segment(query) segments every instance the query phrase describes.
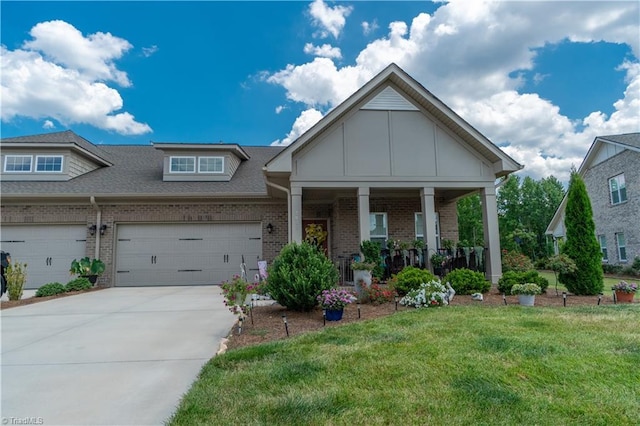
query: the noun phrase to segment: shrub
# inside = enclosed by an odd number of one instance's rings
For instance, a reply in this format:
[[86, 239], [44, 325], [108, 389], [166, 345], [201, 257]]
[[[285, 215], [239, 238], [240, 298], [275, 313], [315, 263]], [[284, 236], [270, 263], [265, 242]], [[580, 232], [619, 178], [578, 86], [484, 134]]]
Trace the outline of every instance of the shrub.
[[399, 295], [406, 295], [409, 291], [418, 289], [421, 284], [430, 282], [435, 280], [435, 276], [428, 271], [411, 266], [407, 266], [395, 275], [394, 286]]
[[634, 259], [633, 263], [631, 267], [633, 269], [639, 272], [640, 272], [640, 256], [636, 256]]
[[618, 264], [602, 264], [603, 272], [607, 274], [610, 274], [615, 275], [620, 274], [623, 270], [623, 266]]
[[26, 281], [27, 272], [26, 274], [27, 265], [26, 263], [12, 262], [5, 269], [6, 282], [7, 286], [7, 291], [9, 300], [20, 300], [23, 294], [24, 285]]
[[399, 303], [406, 306], [411, 306], [416, 308], [427, 307], [435, 307], [442, 306], [447, 304], [446, 297], [445, 299], [447, 289], [437, 279], [429, 282], [423, 283], [416, 289], [410, 291], [401, 299]]
[[600, 246], [596, 238], [592, 207], [589, 198], [584, 181], [577, 171], [572, 170], [567, 196], [564, 221], [566, 233], [566, 242], [561, 251], [575, 261], [577, 267], [574, 273], [559, 273], [559, 281], [572, 293], [578, 295], [595, 295], [601, 292], [604, 286], [603, 279], [603, 273], [601, 265], [602, 257]]
[[388, 303], [394, 300], [395, 294], [396, 294], [394, 289], [389, 287], [385, 288], [381, 287], [378, 283], [373, 283], [370, 287], [366, 289], [368, 298], [372, 304], [377, 305]]
[[44, 285], [37, 289], [35, 296], [38, 297], [42, 297], [51, 296], [67, 292], [64, 285], [58, 282], [53, 282]]
[[485, 279], [484, 275], [480, 272], [476, 272], [465, 268], [457, 269], [452, 271], [444, 277], [443, 282], [449, 282], [452, 287], [456, 292], [456, 294], [463, 295], [467, 295], [475, 293], [484, 293], [488, 292], [491, 286], [491, 283]]
[[338, 281], [338, 271], [330, 260], [318, 249], [306, 242], [298, 243], [293, 242], [286, 245], [277, 256], [269, 269], [266, 291], [280, 304], [292, 310], [301, 311], [310, 311], [317, 303], [316, 297], [324, 290], [330, 289], [336, 286]]
[[532, 283], [538, 285], [540, 288], [542, 293], [546, 293], [549, 283], [547, 279], [539, 275], [537, 271], [531, 270], [532, 271], [522, 272], [509, 271], [503, 274], [498, 283], [498, 289], [501, 293], [508, 294], [512, 294], [512, 287], [517, 284], [521, 284]]
[[502, 259], [502, 266], [503, 272], [514, 271], [519, 272], [523, 272], [534, 269], [533, 263], [527, 256], [517, 252], [513, 251], [509, 251], [503, 250]]
[[76, 291], [81, 291], [91, 289], [93, 286], [88, 279], [83, 277], [80, 277], [75, 279], [68, 282], [65, 287], [65, 292]]

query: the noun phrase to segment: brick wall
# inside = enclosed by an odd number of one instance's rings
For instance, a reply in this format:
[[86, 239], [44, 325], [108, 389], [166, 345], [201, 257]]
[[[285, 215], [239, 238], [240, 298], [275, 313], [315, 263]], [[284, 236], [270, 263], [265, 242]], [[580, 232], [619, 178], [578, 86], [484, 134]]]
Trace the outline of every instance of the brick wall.
[[[596, 235], [605, 235], [609, 262], [611, 264], [620, 263], [615, 233], [624, 233], [626, 243], [627, 263], [631, 263], [636, 256], [640, 256], [640, 153], [626, 150], [591, 168], [585, 174], [584, 179], [592, 205], [594, 220], [596, 227]], [[624, 172], [627, 196], [627, 201], [616, 205], [611, 204], [609, 189], [609, 179]]]
[[[148, 223], [177, 222], [183, 223], [248, 222], [262, 222], [262, 254], [264, 259], [271, 263], [273, 259], [287, 242], [287, 202], [247, 203], [237, 203], [209, 204], [132, 204], [124, 205], [108, 204], [100, 205], [102, 213], [102, 223], [108, 226], [104, 236], [100, 236], [100, 257], [105, 263], [107, 268], [99, 281], [99, 285], [112, 286], [112, 275], [116, 237], [113, 231], [117, 223]], [[96, 222], [96, 212], [91, 205], [38, 205], [34, 206], [1, 206], [2, 223], [21, 224], [83, 224], [88, 227]], [[86, 255], [93, 258], [95, 252], [96, 236], [91, 236], [87, 231]], [[265, 228], [268, 223], [272, 224], [274, 229], [272, 234], [267, 233]]]

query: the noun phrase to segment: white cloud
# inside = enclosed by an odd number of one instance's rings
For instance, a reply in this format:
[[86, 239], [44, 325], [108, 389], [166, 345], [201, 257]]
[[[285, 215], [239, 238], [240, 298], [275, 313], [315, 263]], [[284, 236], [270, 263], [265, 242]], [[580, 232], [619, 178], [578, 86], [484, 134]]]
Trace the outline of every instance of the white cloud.
[[325, 38], [331, 35], [337, 39], [339, 36], [346, 23], [346, 17], [349, 16], [353, 8], [350, 6], [341, 6], [329, 7], [321, 0], [315, 0], [309, 7], [309, 12], [312, 18], [312, 22], [314, 26], [319, 27], [319, 31], [316, 35], [321, 38]]
[[322, 57], [338, 59], [342, 59], [342, 54], [340, 48], [334, 47], [328, 44], [324, 44], [321, 46], [316, 46], [311, 43], [306, 43], [304, 47], [304, 52], [315, 56]]
[[[454, 0], [439, 7], [433, 14], [420, 13], [410, 23], [391, 22], [387, 35], [370, 42], [358, 55], [354, 63], [339, 68], [330, 58], [315, 58], [310, 62], [298, 65], [289, 64], [286, 68], [270, 75], [266, 81], [283, 86], [288, 100], [302, 103], [310, 108], [330, 109], [340, 103], [391, 62], [395, 62], [495, 143], [508, 148], [504, 150], [526, 166], [524, 172], [538, 178], [553, 174], [560, 179], [567, 179], [571, 163], [578, 166], [595, 136], [640, 131], [640, 65], [637, 60], [640, 46], [639, 6], [637, 2], [530, 2], [458, 1]], [[630, 46], [635, 56], [625, 61], [618, 69], [627, 75], [627, 90], [614, 105], [615, 112], [608, 116], [597, 110], [581, 119], [563, 116], [558, 106], [534, 93], [522, 93], [522, 71], [535, 71], [536, 49], [568, 41], [573, 42], [597, 42], [624, 43]], [[537, 74], [533, 80], [538, 82], [547, 76]]]
[[55, 128], [55, 124], [50, 120], [45, 120], [42, 127], [44, 128], [42, 129], [53, 129]]
[[275, 112], [276, 114], [280, 114], [286, 107], [282, 105], [280, 105], [275, 108]]
[[378, 19], [375, 19], [371, 22], [363, 21], [361, 24], [363, 31], [363, 35], [367, 36], [375, 32], [379, 27], [377, 20]]
[[90, 79], [115, 81], [125, 88], [132, 84], [125, 73], [116, 69], [113, 60], [121, 58], [124, 53], [133, 47], [128, 41], [113, 36], [109, 33], [98, 32], [84, 37], [81, 32], [67, 22], [56, 20], [36, 24], [29, 33], [34, 39], [24, 43], [23, 48], [27, 50], [43, 52], [45, 57], [58, 64], [81, 72]]
[[284, 139], [275, 141], [270, 144], [273, 146], [286, 146], [294, 142], [297, 138], [314, 125], [323, 117], [321, 112], [313, 108], [303, 111], [296, 119], [291, 130]]
[[142, 50], [143, 54], [145, 57], [149, 57], [151, 56], [159, 50], [160, 49], [156, 46], [158, 45], [153, 45], [149, 47], [143, 47]]
[[0, 67], [2, 76], [1, 90], [2, 104], [1, 119], [8, 122], [19, 115], [36, 119], [52, 118], [64, 125], [84, 123], [103, 129], [127, 135], [136, 135], [150, 132], [151, 128], [147, 124], [136, 122], [134, 116], [127, 112], [115, 113], [123, 108], [123, 101], [118, 91], [105, 85], [105, 81], [111, 81], [126, 87], [132, 86], [126, 73], [117, 69], [113, 61], [119, 58], [132, 46], [125, 40], [103, 33], [92, 34], [86, 37], [68, 23], [61, 21], [51, 21], [38, 24], [31, 30], [33, 40], [25, 42], [22, 49], [8, 50], [5, 46], [1, 47]]

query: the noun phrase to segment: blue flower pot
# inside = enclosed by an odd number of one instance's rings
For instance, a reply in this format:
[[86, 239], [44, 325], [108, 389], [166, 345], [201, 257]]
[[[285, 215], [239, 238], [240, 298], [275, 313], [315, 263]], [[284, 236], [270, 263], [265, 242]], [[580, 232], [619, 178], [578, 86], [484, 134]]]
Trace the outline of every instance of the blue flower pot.
[[328, 321], [337, 321], [341, 320], [343, 315], [343, 311], [342, 309], [338, 310], [335, 310], [327, 309], [325, 314], [327, 322]]

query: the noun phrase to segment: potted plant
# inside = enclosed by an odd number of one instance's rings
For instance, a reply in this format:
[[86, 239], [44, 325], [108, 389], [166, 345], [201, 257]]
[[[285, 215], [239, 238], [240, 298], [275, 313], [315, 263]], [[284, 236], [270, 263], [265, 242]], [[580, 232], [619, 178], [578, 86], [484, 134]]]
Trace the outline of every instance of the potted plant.
[[615, 298], [616, 302], [628, 303], [632, 303], [635, 294], [638, 289], [637, 284], [633, 283], [628, 283], [625, 281], [621, 281], [612, 287], [612, 289], [615, 293]]
[[338, 321], [342, 319], [343, 311], [345, 306], [353, 302], [355, 298], [352, 294], [345, 290], [333, 288], [328, 290], [323, 290], [321, 294], [316, 297], [321, 306], [325, 311], [325, 318], [329, 321]]
[[434, 274], [437, 275], [441, 276], [442, 274], [442, 269], [445, 263], [447, 258], [443, 255], [438, 253], [434, 253], [430, 258], [432, 267], [433, 267]]
[[367, 293], [367, 289], [371, 286], [372, 278], [372, 270], [377, 266], [373, 263], [357, 261], [351, 262], [351, 268], [354, 274], [354, 284], [358, 298], [361, 302], [365, 302], [365, 300]]
[[75, 259], [71, 262], [70, 273], [73, 275], [78, 275], [82, 277], [86, 277], [93, 284], [95, 284], [98, 276], [104, 272], [106, 268], [104, 262], [99, 259], [90, 259], [89, 257], [85, 257], [79, 260]]
[[541, 294], [541, 287], [534, 283], [525, 283], [523, 284], [515, 284], [512, 286], [511, 293], [518, 296], [520, 305], [527, 306], [534, 306], [535, 300], [535, 295]]

